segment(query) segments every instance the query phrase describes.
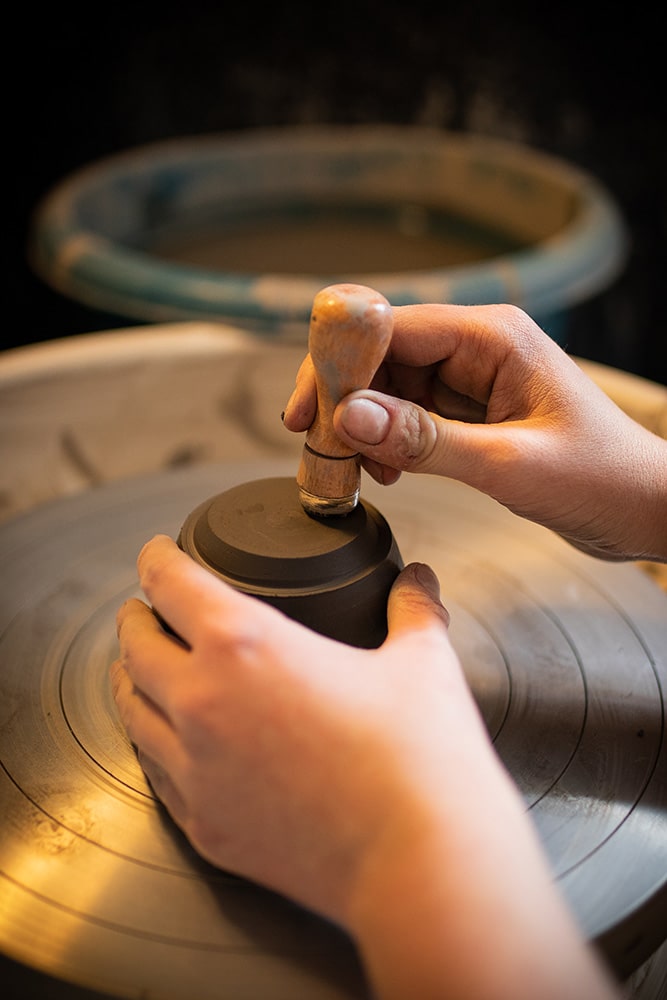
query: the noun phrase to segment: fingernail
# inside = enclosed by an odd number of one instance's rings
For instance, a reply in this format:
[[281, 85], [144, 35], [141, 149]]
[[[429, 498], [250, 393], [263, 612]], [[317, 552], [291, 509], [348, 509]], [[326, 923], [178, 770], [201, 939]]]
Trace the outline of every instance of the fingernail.
[[430, 596], [434, 603], [440, 607], [445, 625], [449, 628], [450, 620], [450, 611], [442, 604], [440, 589], [440, 582], [435, 572], [428, 564], [422, 563], [414, 563], [414, 568], [415, 578], [424, 589]]
[[341, 422], [344, 429], [351, 437], [360, 442], [371, 445], [380, 444], [384, 439], [389, 429], [390, 421], [389, 413], [379, 404], [369, 399], [362, 398], [351, 400], [342, 407]]
[[427, 590], [434, 600], [439, 602], [440, 598], [440, 586], [438, 577], [430, 566], [424, 563], [414, 563], [414, 570], [415, 577], [422, 587]]
[[296, 395], [296, 388], [291, 394], [282, 412], [281, 419], [284, 423], [284, 418], [287, 413], [291, 408], [293, 402]]

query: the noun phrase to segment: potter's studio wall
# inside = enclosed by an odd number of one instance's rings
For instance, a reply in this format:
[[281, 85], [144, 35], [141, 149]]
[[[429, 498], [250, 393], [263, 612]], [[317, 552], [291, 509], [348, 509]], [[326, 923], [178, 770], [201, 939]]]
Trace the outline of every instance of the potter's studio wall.
[[535, 5], [527, 22], [503, 5], [463, 2], [433, 4], [424, 0], [361, 0], [357, 3], [282, 2], [273, 6], [214, 2], [157, 4], [120, 2], [93, 8], [53, 5], [13, 13], [17, 26], [6, 33], [5, 44], [18, 58], [6, 104], [8, 174], [5, 201], [5, 237], [9, 244], [6, 312], [12, 318], [3, 340], [9, 346], [96, 329], [100, 317], [57, 297], [32, 276], [24, 258], [25, 231], [32, 206], [53, 183], [78, 166], [128, 146], [177, 135], [281, 124], [386, 122], [472, 130], [526, 141], [592, 171], [609, 187], [626, 217], [632, 240], [631, 256], [622, 277], [605, 293], [573, 314], [568, 347], [575, 353], [667, 382], [667, 321], [664, 284], [665, 192], [665, 116], [661, 82], [665, 65], [658, 14], [647, 15], [642, 4], [588, 13], [585, 4]]

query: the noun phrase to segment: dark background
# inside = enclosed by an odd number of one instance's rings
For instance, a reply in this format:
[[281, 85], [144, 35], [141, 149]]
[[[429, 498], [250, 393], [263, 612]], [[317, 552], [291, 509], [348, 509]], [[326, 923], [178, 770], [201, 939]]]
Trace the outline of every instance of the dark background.
[[601, 295], [574, 311], [567, 346], [571, 352], [667, 383], [667, 329], [664, 293], [665, 183], [666, 158], [662, 36], [659, 13], [620, 5], [589, 10], [585, 4], [510, 6], [460, 2], [436, 5], [423, 2], [296, 3], [267, 6], [203, 2], [136, 4], [47, 7], [18, 13], [19, 31], [5, 33], [5, 49], [17, 48], [19, 72], [11, 77], [14, 90], [7, 99], [7, 131], [15, 134], [5, 220], [9, 220], [10, 265], [4, 347], [105, 328], [105, 319], [54, 294], [32, 275], [24, 257], [29, 216], [41, 195], [74, 168], [127, 147], [172, 136], [311, 122], [422, 124], [520, 139], [593, 172], [613, 194], [630, 229], [631, 254], [622, 276]]

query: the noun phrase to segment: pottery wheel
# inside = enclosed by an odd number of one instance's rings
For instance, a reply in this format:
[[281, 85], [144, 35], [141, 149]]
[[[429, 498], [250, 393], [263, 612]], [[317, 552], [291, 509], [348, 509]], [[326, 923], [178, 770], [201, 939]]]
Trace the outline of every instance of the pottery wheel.
[[[114, 615], [121, 601], [138, 592], [134, 560], [142, 543], [159, 530], [175, 537], [185, 517], [200, 501], [240, 482], [268, 475], [293, 475], [294, 463], [263, 461], [194, 468], [116, 483], [38, 508], [0, 527], [0, 561], [3, 577], [0, 617], [0, 952], [31, 969], [108, 996], [150, 996], [153, 1000], [366, 997], [363, 979], [352, 945], [335, 927], [267, 892], [215, 869], [196, 856], [152, 795], [115, 712], [106, 672], [116, 650]], [[424, 560], [436, 568], [452, 618], [452, 636], [495, 746], [517, 783], [549, 856], [556, 879], [589, 938], [597, 943], [621, 976], [635, 969], [661, 942], [667, 922], [667, 745], [665, 735], [665, 692], [667, 688], [667, 595], [636, 566], [603, 563], [578, 553], [551, 533], [514, 517], [480, 494], [450, 481], [407, 476], [385, 490], [365, 478], [362, 493], [383, 512], [407, 561]]]

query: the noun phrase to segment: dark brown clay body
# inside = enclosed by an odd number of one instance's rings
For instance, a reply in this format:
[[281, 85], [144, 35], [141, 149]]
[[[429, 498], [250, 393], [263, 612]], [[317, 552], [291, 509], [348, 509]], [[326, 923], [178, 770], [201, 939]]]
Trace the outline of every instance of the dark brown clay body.
[[302, 508], [296, 481], [289, 478], [270, 478], [247, 482], [202, 502], [188, 517], [180, 530], [178, 545], [194, 559], [236, 589], [259, 598], [317, 632], [353, 646], [373, 648], [381, 644], [387, 633], [386, 607], [390, 588], [404, 564], [388, 523], [372, 504], [361, 502], [347, 515], [321, 518], [311, 516]]

